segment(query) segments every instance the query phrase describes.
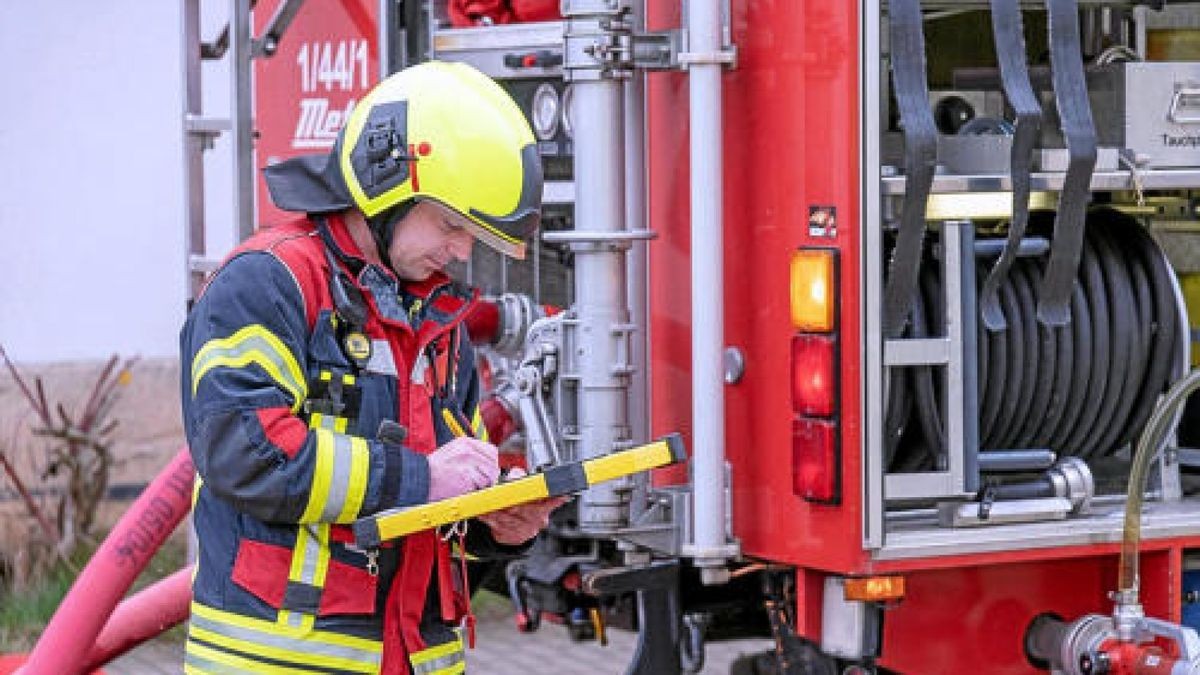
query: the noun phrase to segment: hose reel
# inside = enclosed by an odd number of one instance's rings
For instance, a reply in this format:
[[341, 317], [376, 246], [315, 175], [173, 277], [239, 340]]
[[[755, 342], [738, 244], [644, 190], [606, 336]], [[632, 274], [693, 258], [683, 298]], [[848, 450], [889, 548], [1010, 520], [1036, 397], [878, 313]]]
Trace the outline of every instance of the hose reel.
[[[1052, 230], [1053, 213], [1032, 213], [1027, 243], [997, 292], [1006, 324], [1002, 330], [989, 330], [978, 321], [979, 425], [980, 451], [1047, 449], [1057, 454], [1091, 461], [1107, 459], [1131, 441], [1144, 427], [1157, 397], [1166, 388], [1182, 347], [1177, 282], [1157, 244], [1134, 218], [1108, 207], [1088, 212], [1083, 253], [1069, 305], [1071, 322], [1055, 328], [1038, 321], [1037, 311], [1048, 246], [1035, 244]], [[944, 380], [935, 366], [893, 367], [885, 410], [885, 462], [890, 472], [941, 470], [945, 461]], [[941, 299], [940, 267], [927, 251], [904, 337], [918, 338], [944, 336], [946, 321]], [[980, 238], [975, 249], [980, 257], [997, 250], [996, 240]], [[986, 273], [977, 274], [977, 289], [983, 288]]]

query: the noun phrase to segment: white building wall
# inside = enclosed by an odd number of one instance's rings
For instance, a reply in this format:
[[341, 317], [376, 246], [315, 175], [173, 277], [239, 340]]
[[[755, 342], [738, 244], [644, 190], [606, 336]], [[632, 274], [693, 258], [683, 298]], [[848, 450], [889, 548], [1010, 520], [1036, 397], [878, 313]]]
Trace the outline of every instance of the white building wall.
[[[176, 356], [178, 331], [185, 314], [184, 180], [181, 136], [182, 78], [180, 0], [139, 1], [41, 0], [37, 2], [0, 2], [0, 343], [19, 363], [104, 358], [113, 353], [151, 357]], [[225, 224], [211, 224], [210, 252], [218, 254], [230, 246], [228, 152], [210, 156], [209, 212]], [[228, 79], [206, 72], [205, 104], [227, 109]], [[211, 38], [223, 23], [229, 2], [204, 2], [205, 36]]]

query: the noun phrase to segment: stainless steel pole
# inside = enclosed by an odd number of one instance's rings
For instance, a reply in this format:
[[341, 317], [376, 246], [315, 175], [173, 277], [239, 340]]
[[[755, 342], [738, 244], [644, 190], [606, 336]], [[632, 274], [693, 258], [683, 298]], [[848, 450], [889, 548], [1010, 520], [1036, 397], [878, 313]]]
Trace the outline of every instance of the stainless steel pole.
[[253, 122], [251, 80], [251, 22], [249, 0], [231, 0], [229, 25], [230, 45], [232, 142], [233, 172], [234, 225], [238, 243], [253, 234], [256, 226], [254, 203], [254, 179]]
[[691, 253], [693, 478], [694, 500], [694, 543], [686, 552], [694, 557], [705, 583], [720, 583], [727, 579], [726, 560], [730, 552], [726, 542], [724, 370], [723, 366], [724, 334], [722, 143], [722, 27], [719, 0], [688, 0], [687, 7], [688, 52], [683, 59], [689, 68]]
[[[629, 395], [630, 428], [633, 440], [639, 443], [648, 441], [650, 432], [649, 311], [648, 241], [635, 241], [627, 255], [627, 283], [631, 323], [636, 327], [631, 338], [633, 370]], [[624, 84], [624, 132], [625, 198], [626, 228], [633, 232], [647, 231], [647, 188], [645, 134], [645, 71], [636, 70]], [[630, 509], [632, 516], [644, 510], [648, 475], [635, 477]], [[644, 31], [645, 0], [634, 0], [632, 7], [634, 31]]]
[[[575, 88], [569, 113], [578, 130], [574, 145], [576, 196], [572, 248], [575, 254], [575, 305], [573, 309], [573, 360], [578, 366], [578, 451], [583, 459], [608, 454], [631, 444], [628, 409], [630, 330], [624, 254], [627, 243], [619, 236], [625, 229], [625, 196], [622, 80], [615, 78], [605, 48], [611, 42], [607, 23], [620, 19], [625, 3], [606, 0], [567, 0], [562, 4], [565, 19], [565, 72]], [[603, 533], [628, 524], [629, 481], [617, 481], [591, 488], [580, 498], [579, 517], [582, 530]]]

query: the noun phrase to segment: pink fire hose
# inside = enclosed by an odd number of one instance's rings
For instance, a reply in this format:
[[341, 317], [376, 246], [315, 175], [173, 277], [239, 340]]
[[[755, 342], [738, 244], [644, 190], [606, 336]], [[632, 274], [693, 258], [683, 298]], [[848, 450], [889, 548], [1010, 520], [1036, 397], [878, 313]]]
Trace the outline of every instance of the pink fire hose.
[[165, 467], [120, 520], [78, 577], [51, 620], [20, 672], [25, 675], [64, 675], [85, 672], [100, 663], [105, 653], [112, 657], [136, 643], [129, 641], [137, 634], [145, 634], [150, 626], [161, 626], [159, 631], [187, 617], [187, 602], [179, 603], [181, 590], [187, 590], [190, 573], [184, 570], [127, 601], [112, 619], [111, 629], [99, 634], [124, 594], [161, 545], [189, 511], [195, 466], [185, 448]]

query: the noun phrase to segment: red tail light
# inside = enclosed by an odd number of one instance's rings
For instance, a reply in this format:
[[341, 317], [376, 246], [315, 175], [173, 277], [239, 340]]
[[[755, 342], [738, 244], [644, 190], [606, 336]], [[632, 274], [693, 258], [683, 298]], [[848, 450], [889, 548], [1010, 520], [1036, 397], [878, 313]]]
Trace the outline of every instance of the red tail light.
[[807, 500], [826, 503], [840, 503], [840, 480], [841, 466], [839, 453], [838, 430], [836, 423], [831, 421], [803, 418], [796, 418], [793, 423], [793, 491]]
[[790, 289], [792, 324], [798, 332], [792, 337], [791, 378], [793, 410], [793, 492], [807, 500], [833, 504], [840, 503], [841, 475], [839, 420], [839, 352], [838, 315], [839, 283], [838, 250], [830, 248], [801, 248], [792, 253], [790, 269]]
[[794, 337], [792, 343], [792, 388], [793, 408], [797, 414], [822, 417], [831, 417], [836, 411], [837, 384], [835, 371], [836, 351], [836, 339], [831, 336], [801, 334]]

